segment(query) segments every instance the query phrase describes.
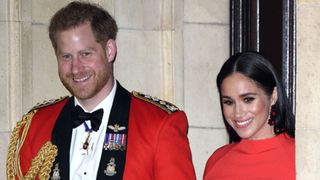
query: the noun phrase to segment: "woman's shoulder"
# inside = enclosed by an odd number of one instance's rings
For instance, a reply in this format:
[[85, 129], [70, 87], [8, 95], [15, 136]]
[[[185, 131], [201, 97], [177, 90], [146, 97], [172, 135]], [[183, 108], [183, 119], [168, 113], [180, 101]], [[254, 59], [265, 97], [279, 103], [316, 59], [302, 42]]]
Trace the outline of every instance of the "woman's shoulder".
[[285, 142], [291, 145], [295, 145], [295, 139], [286, 133], [285, 133], [280, 134], [284, 137], [281, 138], [284, 139]]
[[206, 168], [210, 168], [212, 166], [229, 152], [239, 143], [233, 143], [231, 144], [227, 144], [223, 146], [222, 146], [215, 150], [211, 156], [209, 158], [206, 164]]
[[226, 154], [227, 153], [237, 145], [239, 143], [230, 143], [232, 144], [227, 144], [223, 146], [220, 147], [214, 151], [210, 158], [219, 157], [220, 157]]
[[279, 139], [280, 144], [281, 142], [281, 146], [284, 152], [284, 154], [288, 155], [295, 156], [295, 139], [289, 136], [288, 134], [284, 133], [277, 136], [280, 136]]

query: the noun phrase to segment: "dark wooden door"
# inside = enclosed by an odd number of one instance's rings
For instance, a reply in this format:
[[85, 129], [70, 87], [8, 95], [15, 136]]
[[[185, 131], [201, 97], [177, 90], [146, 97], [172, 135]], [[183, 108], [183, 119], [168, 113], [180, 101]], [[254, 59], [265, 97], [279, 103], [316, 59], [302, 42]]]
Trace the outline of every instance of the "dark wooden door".
[[296, 58], [295, 17], [295, 0], [230, 0], [230, 25], [231, 23], [230, 34], [231, 44], [230, 51], [231, 55], [235, 53], [248, 50], [257, 51], [261, 53], [269, 59], [270, 59], [279, 71], [288, 96], [294, 112], [295, 112], [295, 88]]

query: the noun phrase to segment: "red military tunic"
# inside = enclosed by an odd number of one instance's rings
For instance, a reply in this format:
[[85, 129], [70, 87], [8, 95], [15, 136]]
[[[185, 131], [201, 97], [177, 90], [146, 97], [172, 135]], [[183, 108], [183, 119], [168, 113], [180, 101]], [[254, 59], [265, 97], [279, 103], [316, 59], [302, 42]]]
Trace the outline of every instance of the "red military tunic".
[[[160, 100], [153, 101], [150, 97], [137, 93], [130, 94], [131, 101], [129, 111], [127, 148], [125, 158], [125, 165], [123, 175], [123, 179], [132, 180], [136, 179], [151, 180], [160, 180], [175, 179], [179, 180], [188, 179], [196, 179], [194, 169], [192, 162], [191, 153], [187, 136], [187, 131], [188, 125], [185, 113], [176, 109], [172, 105]], [[36, 107], [37, 111], [33, 117], [26, 139], [19, 154], [20, 156], [20, 168], [24, 176], [29, 169], [31, 161], [36, 155], [39, 150], [44, 143], [52, 140], [52, 133], [58, 117], [64, 107], [71, 98], [66, 98], [58, 102], [42, 107]]]

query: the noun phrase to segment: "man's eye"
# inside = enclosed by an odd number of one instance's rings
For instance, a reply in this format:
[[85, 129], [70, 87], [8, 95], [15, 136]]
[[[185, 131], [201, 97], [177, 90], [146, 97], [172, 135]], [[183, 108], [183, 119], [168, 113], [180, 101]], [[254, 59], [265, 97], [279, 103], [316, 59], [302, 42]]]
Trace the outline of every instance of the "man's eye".
[[66, 55], [62, 55], [62, 58], [68, 60], [72, 58], [73, 57], [69, 54], [64, 54]]
[[92, 52], [83, 52], [81, 55], [84, 57], [86, 57], [92, 54], [90, 53]]
[[255, 98], [253, 97], [245, 97], [244, 100], [245, 103], [249, 103], [253, 101]]

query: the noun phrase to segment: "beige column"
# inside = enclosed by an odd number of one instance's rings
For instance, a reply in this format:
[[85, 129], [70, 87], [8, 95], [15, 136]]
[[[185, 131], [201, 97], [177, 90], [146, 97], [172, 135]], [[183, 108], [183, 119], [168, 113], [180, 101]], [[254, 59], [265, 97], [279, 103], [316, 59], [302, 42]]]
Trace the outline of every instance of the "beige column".
[[15, 123], [12, 119], [20, 118], [21, 114], [22, 100], [21, 67], [22, 67], [21, 58], [21, 48], [20, 44], [21, 40], [21, 30], [19, 2], [13, 1], [1, 1], [0, 4], [0, 53], [1, 57], [0, 76], [0, 153], [2, 154], [0, 157], [0, 177], [5, 177], [5, 161], [6, 155], [9, 136], [11, 128], [13, 127]]
[[314, 180], [319, 179], [320, 175], [320, 119], [319, 121], [320, 113], [320, 75], [319, 71], [320, 67], [320, 60], [319, 62], [320, 53], [319, 49], [320, 45], [320, 1], [316, 0], [297, 0], [297, 77], [297, 97], [296, 102], [297, 106], [296, 123], [296, 151], [297, 173], [297, 179], [302, 180]]

